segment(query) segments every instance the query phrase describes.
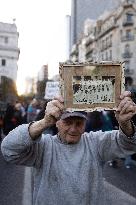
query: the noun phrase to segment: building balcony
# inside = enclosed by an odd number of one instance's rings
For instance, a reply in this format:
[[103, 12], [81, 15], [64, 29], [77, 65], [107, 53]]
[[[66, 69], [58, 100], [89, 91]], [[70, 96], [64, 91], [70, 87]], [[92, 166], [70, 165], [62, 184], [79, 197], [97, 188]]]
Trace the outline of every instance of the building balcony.
[[106, 50], [111, 47], [112, 47], [112, 42], [108, 42], [108, 43], [104, 45], [99, 49], [102, 51]]
[[118, 27], [116, 24], [116, 23], [112, 24], [111, 23], [110, 27], [105, 28], [107, 29], [102, 30], [98, 33], [96, 35], [96, 40], [100, 39], [101, 38], [107, 34], [111, 31]]
[[90, 62], [94, 60], [92, 54], [91, 56], [89, 52], [87, 55], [86, 53], [86, 61], [90, 61]]
[[112, 47], [112, 41], [109, 41], [107, 44], [107, 48]]
[[127, 41], [133, 41], [134, 39], [134, 35], [130, 35], [132, 36], [122, 36], [121, 39], [122, 42]]
[[134, 0], [126, 0], [128, 1], [124, 1], [123, 6], [124, 8], [128, 8], [133, 6], [134, 2]]
[[90, 45], [91, 46], [87, 46], [86, 49], [86, 54], [91, 53], [93, 52], [94, 48], [94, 46]]
[[86, 39], [85, 45], [86, 43], [86, 46], [88, 46], [93, 43], [94, 39], [94, 37], [90, 36]]
[[73, 55], [78, 56], [78, 47], [75, 43], [72, 48], [72, 50], [70, 56], [75, 56]]
[[131, 26], [135, 23], [134, 22], [133, 20], [127, 20], [127, 19], [123, 21], [123, 26]]
[[133, 55], [134, 54], [129, 52], [125, 52], [122, 54], [122, 58], [131, 58]]
[[9, 51], [19, 52], [21, 50], [16, 46], [6, 46], [0, 45], [0, 50]]

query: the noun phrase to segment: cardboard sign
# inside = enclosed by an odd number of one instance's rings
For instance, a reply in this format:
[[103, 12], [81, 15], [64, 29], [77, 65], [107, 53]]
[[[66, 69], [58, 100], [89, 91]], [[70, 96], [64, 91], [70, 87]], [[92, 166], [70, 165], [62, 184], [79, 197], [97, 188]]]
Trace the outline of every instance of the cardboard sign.
[[60, 96], [60, 93], [59, 82], [55, 81], [56, 82], [52, 81], [54, 82], [49, 81], [46, 83], [45, 96], [44, 98], [47, 99], [52, 99], [56, 96]]
[[61, 94], [64, 98], [64, 104], [66, 109], [71, 111], [80, 110], [88, 111], [108, 109], [109, 110], [115, 110], [118, 104], [120, 95], [124, 90], [124, 69], [122, 63], [106, 62], [108, 63], [76, 63], [70, 64], [60, 63], [60, 71], [59, 69], [60, 76], [60, 80]]

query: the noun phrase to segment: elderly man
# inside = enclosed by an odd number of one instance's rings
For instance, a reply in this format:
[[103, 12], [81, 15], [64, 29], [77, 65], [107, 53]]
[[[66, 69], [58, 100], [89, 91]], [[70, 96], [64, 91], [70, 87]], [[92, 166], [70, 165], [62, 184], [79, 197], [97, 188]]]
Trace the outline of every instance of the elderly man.
[[[103, 187], [103, 175], [102, 170], [104, 163], [108, 160], [132, 154], [136, 151], [136, 135], [135, 128], [131, 120], [136, 112], [136, 106], [131, 99], [131, 93], [126, 91], [120, 97], [120, 102], [116, 111], [116, 115], [121, 129], [118, 132], [117, 130], [105, 132], [100, 131], [87, 133], [85, 132], [86, 115], [82, 112], [77, 112], [69, 113], [64, 111], [63, 98], [58, 98], [48, 103], [46, 109], [44, 119], [28, 124], [22, 125], [10, 132], [2, 143], [2, 152], [6, 160], [16, 164], [30, 166], [34, 167], [34, 180], [33, 203], [35, 205], [94, 205], [104, 205], [106, 204], [104, 195], [106, 194]], [[54, 136], [48, 135], [42, 135], [42, 132], [47, 128], [53, 125], [55, 122], [58, 129], [58, 134]]]

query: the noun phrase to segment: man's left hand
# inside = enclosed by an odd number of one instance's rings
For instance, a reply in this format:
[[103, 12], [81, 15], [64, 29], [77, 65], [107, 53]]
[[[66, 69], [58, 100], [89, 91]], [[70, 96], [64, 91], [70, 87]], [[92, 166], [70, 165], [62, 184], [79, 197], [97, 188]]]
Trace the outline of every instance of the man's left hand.
[[136, 113], [136, 104], [132, 101], [131, 97], [131, 93], [130, 91], [127, 91], [123, 92], [120, 96], [120, 102], [117, 108], [116, 113], [116, 115], [115, 113], [117, 119], [119, 123], [119, 124], [123, 124], [126, 123], [131, 120], [131, 119]]

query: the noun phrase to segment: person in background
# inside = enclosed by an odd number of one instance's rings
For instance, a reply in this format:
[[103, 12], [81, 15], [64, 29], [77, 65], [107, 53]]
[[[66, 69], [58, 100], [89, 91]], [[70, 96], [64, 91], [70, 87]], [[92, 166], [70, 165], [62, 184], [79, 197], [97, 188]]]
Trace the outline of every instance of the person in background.
[[46, 107], [48, 102], [47, 100], [41, 100], [40, 103], [40, 110], [37, 115], [35, 120], [37, 121], [43, 119], [43, 118], [45, 114]]
[[88, 112], [87, 115], [86, 132], [87, 130], [87, 132], [92, 131], [100, 131], [98, 130], [107, 131], [112, 130], [114, 129], [114, 125], [113, 122], [114, 124], [112, 117], [110, 113], [110, 111], [92, 111], [94, 112]]
[[34, 121], [36, 119], [37, 113], [38, 100], [34, 98], [29, 105], [27, 111], [27, 121], [28, 123]]
[[23, 119], [21, 109], [21, 103], [18, 103], [18, 102], [14, 104], [8, 104], [7, 107], [6, 112], [4, 116], [3, 125], [3, 131], [4, 135], [6, 135], [12, 130], [19, 125], [21, 125], [23, 123]]
[[3, 134], [6, 135], [14, 128], [12, 120], [14, 112], [14, 104], [15, 104], [13, 101], [12, 103], [8, 103], [7, 106], [6, 111], [4, 115], [3, 122]]
[[[85, 205], [105, 205], [105, 192], [103, 180], [103, 167], [106, 161], [119, 157], [124, 157], [136, 152], [136, 128], [131, 120], [136, 112], [136, 104], [132, 101], [130, 92], [124, 92], [120, 97], [120, 102], [116, 110], [116, 117], [120, 126], [119, 130], [90, 132], [89, 133], [85, 132], [86, 120], [86, 114], [83, 112], [69, 112], [64, 110], [64, 100], [60, 97], [54, 99], [47, 104], [44, 118], [38, 121], [22, 125], [11, 131], [4, 139], [1, 145], [1, 150], [5, 159], [9, 162], [19, 165], [29, 166], [34, 168], [34, 178], [33, 201], [33, 205], [78, 205], [76, 204]], [[55, 123], [58, 130], [57, 135], [46, 134], [42, 134], [44, 130], [54, 125]]]
[[22, 124], [23, 122], [23, 118], [24, 116], [22, 112], [22, 107], [21, 102], [20, 104], [19, 102], [15, 104], [14, 108], [14, 112], [12, 120], [14, 124], [14, 128]]
[[3, 117], [4, 116], [0, 115], [0, 141], [2, 140], [2, 136], [3, 132], [2, 134], [3, 126]]

